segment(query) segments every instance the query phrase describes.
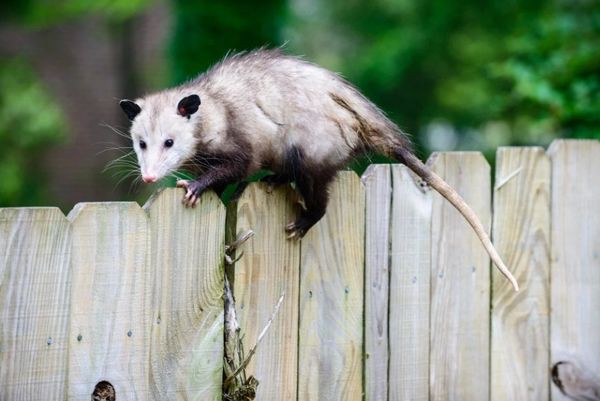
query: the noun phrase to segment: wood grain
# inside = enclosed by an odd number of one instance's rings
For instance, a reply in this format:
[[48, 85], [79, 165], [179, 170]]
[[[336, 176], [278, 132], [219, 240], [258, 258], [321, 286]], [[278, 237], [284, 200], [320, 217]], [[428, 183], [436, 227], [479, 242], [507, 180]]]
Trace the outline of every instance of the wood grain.
[[[558, 140], [551, 145], [549, 152], [552, 164], [552, 217], [551, 311], [551, 363], [563, 360], [573, 360], [578, 361], [596, 375], [600, 374], [600, 194], [600, 142], [591, 140], [572, 141]], [[568, 400], [556, 388], [552, 385], [552, 400]]]
[[68, 398], [74, 400], [88, 399], [99, 380], [106, 380], [114, 386], [118, 401], [152, 399], [149, 387], [150, 336], [153, 307], [153, 272], [149, 265], [148, 254], [150, 238], [148, 217], [136, 203], [84, 203], [76, 205], [69, 215], [73, 229], [72, 264], [73, 273], [71, 317], [69, 344], [69, 357]]
[[516, 294], [508, 281], [496, 269], [492, 270], [493, 293], [492, 298], [491, 389], [491, 399], [496, 401], [513, 400], [548, 400], [550, 379], [549, 372], [549, 310], [550, 240], [550, 162], [543, 149], [536, 147], [500, 148], [497, 153], [496, 164], [496, 183], [505, 183], [494, 191], [493, 241], [503, 259], [520, 284], [522, 290]]
[[365, 275], [365, 399], [369, 401], [388, 401], [388, 381], [389, 343], [388, 339], [389, 267], [389, 234], [391, 207], [391, 175], [390, 166], [385, 164], [375, 164], [368, 167], [361, 179], [366, 189]]
[[223, 312], [225, 209], [219, 198], [212, 192], [203, 194], [199, 203], [194, 209], [184, 207], [181, 203], [182, 191], [172, 188], [157, 193], [145, 206], [150, 217], [151, 233], [151, 258], [150, 271], [155, 274], [154, 297], [157, 302], [152, 321], [152, 337], [150, 361], [151, 367], [151, 389], [156, 400], [221, 400], [221, 391], [223, 360]]
[[295, 400], [297, 392], [298, 312], [298, 300], [300, 269], [300, 245], [298, 241], [291, 241], [286, 238], [284, 226], [293, 219], [298, 208], [295, 202], [296, 198], [291, 188], [280, 187], [268, 194], [266, 184], [254, 183], [249, 185], [237, 203], [237, 216], [236, 233], [241, 234], [250, 229], [256, 234], [242, 246], [238, 253], [243, 252], [243, 256], [235, 265], [234, 293], [237, 303], [238, 318], [244, 338], [246, 352], [256, 344], [257, 338], [267, 323], [281, 294], [286, 294], [283, 303], [259, 348], [247, 370], [248, 375], [254, 375], [260, 383], [256, 395], [256, 400]]
[[68, 329], [71, 279], [70, 264], [70, 253], [71, 231], [65, 216], [56, 208], [16, 208], [12, 209], [0, 209], [0, 400], [14, 401], [61, 400], [66, 398], [68, 350]]
[[390, 347], [389, 384], [389, 401], [412, 400], [429, 400], [429, 324], [430, 302], [431, 240], [432, 199], [431, 191], [418, 185], [408, 169], [402, 165], [392, 165], [393, 183], [391, 233], [391, 258], [389, 332]]
[[[489, 398], [489, 319], [490, 297], [490, 262], [486, 252], [470, 226], [454, 207], [435, 192], [433, 193], [432, 234], [431, 312], [430, 341], [430, 399], [444, 401], [481, 401]], [[473, 209], [486, 227], [490, 227], [490, 167], [479, 152], [453, 152], [434, 154], [432, 168], [460, 194]]]
[[360, 401], [363, 396], [362, 376], [363, 342], [364, 242], [365, 207], [365, 192], [357, 176], [352, 172], [342, 172], [332, 187], [330, 202], [326, 216], [307, 233], [301, 244], [300, 315], [299, 340], [299, 401], [321, 400], [326, 401]]

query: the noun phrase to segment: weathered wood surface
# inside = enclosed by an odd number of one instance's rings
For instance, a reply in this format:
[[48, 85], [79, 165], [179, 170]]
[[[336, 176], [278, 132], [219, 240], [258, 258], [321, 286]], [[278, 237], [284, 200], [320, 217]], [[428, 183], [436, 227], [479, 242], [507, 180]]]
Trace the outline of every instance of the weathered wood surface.
[[431, 246], [432, 197], [430, 190], [419, 185], [404, 165], [392, 165], [393, 183], [391, 233], [391, 269], [389, 301], [390, 305], [389, 322], [390, 355], [389, 376], [391, 378], [389, 386], [389, 401], [413, 400], [429, 400], [429, 337]]
[[152, 325], [152, 339], [150, 359], [151, 392], [156, 400], [221, 400], [221, 391], [223, 360], [223, 298], [224, 274], [223, 267], [225, 224], [225, 207], [213, 192], [205, 193], [194, 209], [181, 207], [182, 190], [166, 189], [154, 196], [145, 207], [149, 214], [151, 227], [151, 263], [148, 270], [154, 275]]
[[[552, 225], [551, 304], [551, 363], [562, 360], [572, 360], [579, 361], [595, 375], [600, 375], [600, 142], [591, 140], [579, 141], [566, 141], [560, 140], [554, 142], [548, 152], [552, 161], [552, 208], [551, 215]], [[568, 400], [553, 385], [552, 392], [552, 400]]]
[[[489, 318], [490, 296], [490, 262], [486, 252], [471, 228], [460, 213], [436, 192], [433, 193], [432, 233], [431, 313], [430, 386], [430, 399], [438, 401], [477, 401], [489, 399]], [[434, 155], [432, 168], [461, 194], [479, 217], [485, 227], [490, 227], [490, 167], [479, 152], [450, 152]]]
[[299, 339], [299, 386], [298, 399], [302, 401], [324, 400], [331, 401], [360, 401], [363, 396], [362, 376], [363, 344], [364, 245], [365, 192], [358, 177], [352, 172], [341, 172], [332, 187], [329, 207], [326, 216], [309, 231], [301, 243], [300, 316]]
[[150, 241], [148, 217], [136, 203], [84, 203], [77, 205], [69, 215], [72, 225], [72, 266], [73, 270], [69, 348], [68, 398], [72, 400], [89, 399], [96, 384], [105, 379], [114, 386], [119, 401], [152, 399], [149, 384], [150, 339], [152, 314], [155, 309], [153, 295], [153, 271], [149, 268], [148, 257]]
[[378, 164], [369, 166], [361, 178], [366, 190], [365, 263], [365, 360], [364, 364], [365, 374], [365, 400], [370, 401], [388, 401], [388, 373], [389, 351], [388, 331], [389, 299], [389, 230], [391, 215], [391, 170], [389, 165]]
[[296, 398], [297, 391], [298, 313], [298, 300], [300, 269], [300, 242], [286, 239], [284, 226], [295, 217], [298, 207], [295, 202], [296, 198], [291, 188], [279, 187], [268, 193], [266, 184], [253, 183], [249, 185], [237, 203], [237, 220], [235, 233], [242, 234], [251, 229], [256, 234], [242, 245], [237, 254], [244, 254], [235, 264], [234, 292], [237, 303], [238, 320], [243, 334], [246, 353], [256, 344], [258, 336], [267, 323], [280, 296], [284, 293], [284, 300], [258, 351], [247, 369], [247, 373], [256, 377], [260, 383], [257, 390], [256, 400], [291, 400]]
[[503, 259], [520, 284], [522, 290], [516, 294], [508, 281], [496, 269], [492, 269], [492, 333], [491, 356], [491, 399], [496, 401], [549, 400], [549, 368], [550, 260], [550, 161], [542, 148], [529, 147], [525, 148], [499, 148], [497, 158], [494, 200], [493, 238], [495, 245]]
[[[403, 166], [372, 166], [363, 178], [364, 188], [353, 172], [342, 173], [333, 187], [327, 215], [299, 242], [287, 241], [282, 227], [296, 216], [295, 196], [289, 188], [280, 188], [270, 195], [262, 184], [253, 184], [228, 213], [215, 195], [207, 192], [196, 210], [181, 207], [181, 192], [170, 188], [153, 197], [144, 211], [135, 203], [79, 204], [66, 219], [56, 208], [0, 209], [0, 400], [87, 399], [100, 379], [114, 384], [118, 400], [189, 399], [219, 400], [222, 368], [224, 215], [239, 234], [250, 228], [257, 234], [237, 251], [245, 253], [236, 266], [234, 288], [247, 352], [254, 345], [281, 293], [286, 292], [283, 304], [247, 372], [260, 380], [257, 399], [265, 400], [448, 400], [531, 400], [566, 399], [550, 384], [549, 367], [559, 360], [577, 361], [594, 377], [600, 375], [600, 272], [600, 143], [596, 141], [557, 141], [546, 154], [539, 148], [505, 148], [498, 153], [493, 235], [496, 246], [522, 286], [517, 294], [494, 268], [491, 276], [488, 255], [462, 216], [434, 191], [421, 188]], [[470, 204], [486, 226], [490, 226], [490, 168], [479, 153], [439, 153], [433, 166]]]
[[66, 398], [68, 353], [68, 329], [71, 279], [70, 266], [70, 243], [71, 231], [65, 216], [56, 208], [17, 208], [11, 209], [0, 209], [0, 400], [14, 401], [61, 400]]

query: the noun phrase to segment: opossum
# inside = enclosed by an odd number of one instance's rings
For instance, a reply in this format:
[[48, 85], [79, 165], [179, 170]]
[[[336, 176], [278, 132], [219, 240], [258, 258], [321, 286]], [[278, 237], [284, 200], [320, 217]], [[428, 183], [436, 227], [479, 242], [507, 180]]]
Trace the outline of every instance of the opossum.
[[294, 182], [305, 204], [296, 220], [284, 227], [291, 238], [301, 238], [325, 213], [328, 201], [328, 188], [338, 171], [346, 167], [351, 159], [362, 152], [376, 152], [403, 163], [456, 207], [473, 228], [495, 264], [518, 291], [518, 284], [498, 255], [479, 219], [459, 194], [414, 155], [409, 139], [383, 112], [340, 75], [297, 57], [284, 54], [280, 49], [261, 49], [228, 56], [206, 72], [186, 83], [133, 101], [124, 99], [119, 104], [131, 122], [130, 132], [143, 180], [149, 184], [185, 167], [199, 176], [194, 180], [179, 180], [176, 184], [186, 190], [183, 201], [186, 206], [195, 206], [202, 192], [209, 188], [221, 193], [228, 184], [237, 182], [262, 169], [270, 170], [275, 174], [269, 177], [271, 183]]

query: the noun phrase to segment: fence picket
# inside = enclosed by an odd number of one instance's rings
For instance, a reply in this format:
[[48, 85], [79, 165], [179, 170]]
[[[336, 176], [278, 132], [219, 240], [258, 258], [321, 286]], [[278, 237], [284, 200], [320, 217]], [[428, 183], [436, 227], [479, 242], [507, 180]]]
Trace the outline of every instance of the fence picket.
[[156, 309], [152, 318], [151, 389], [156, 400], [176, 399], [221, 400], [221, 391], [223, 360], [223, 292], [224, 278], [223, 261], [225, 226], [225, 209], [219, 198], [212, 192], [203, 194], [199, 204], [193, 209], [181, 207], [182, 190], [165, 189], [153, 197], [144, 208], [148, 211], [152, 230], [150, 270], [154, 273]]
[[74, 400], [88, 399], [98, 382], [104, 380], [113, 385], [119, 401], [153, 399], [149, 389], [150, 338], [152, 314], [153, 272], [149, 267], [148, 252], [150, 235], [147, 216], [136, 203], [83, 203], [76, 206], [69, 215], [72, 225], [72, 266], [73, 270], [69, 348], [68, 398]]
[[[552, 206], [551, 217], [552, 221], [551, 306], [551, 364], [565, 359], [580, 364], [593, 375], [600, 376], [600, 301], [600, 142], [591, 140], [573, 141], [558, 140], [553, 142], [548, 152], [552, 162]], [[569, 400], [552, 385], [552, 400]]]
[[390, 365], [389, 372], [390, 378], [394, 378], [389, 385], [389, 401], [414, 400], [429, 400], [429, 324], [430, 302], [431, 246], [432, 192], [419, 187], [405, 166], [396, 164], [392, 168], [393, 182], [391, 240], [391, 258], [389, 335], [390, 339]]
[[520, 284], [521, 291], [516, 294], [510, 284], [496, 269], [492, 270], [493, 293], [492, 298], [491, 399], [495, 401], [512, 400], [547, 400], [549, 396], [549, 311], [550, 235], [550, 162], [542, 148], [528, 147], [524, 148], [500, 148], [497, 153], [496, 182], [494, 197], [493, 237], [495, 245], [503, 259]]
[[248, 374], [254, 375], [259, 381], [256, 398], [260, 400], [292, 400], [296, 398], [297, 386], [298, 314], [298, 299], [300, 268], [300, 242], [287, 240], [284, 228], [285, 224], [294, 218], [296, 211], [295, 196], [290, 188], [279, 187], [268, 194], [266, 184], [253, 183], [248, 186], [237, 203], [237, 212], [236, 233], [241, 234], [250, 229], [256, 234], [244, 244], [238, 252], [244, 254], [235, 266], [234, 294], [237, 302], [238, 318], [247, 351], [256, 344], [258, 336], [268, 322], [281, 294], [284, 294], [284, 300], [271, 326], [247, 370]]
[[21, 401], [50, 400], [61, 400], [66, 398], [68, 350], [68, 323], [71, 285], [70, 252], [71, 231], [67, 219], [57, 208], [16, 208], [12, 209], [0, 209], [0, 400]]
[[312, 228], [302, 240], [301, 251], [299, 354], [299, 401], [321, 400], [334, 401], [361, 401], [363, 396], [362, 376], [363, 342], [364, 248], [365, 196], [364, 189], [354, 172], [341, 172], [332, 188], [328, 212], [319, 223]]
[[365, 400], [370, 401], [388, 401], [388, 378], [389, 346], [388, 336], [389, 292], [389, 234], [391, 206], [391, 171], [389, 165], [381, 164], [370, 165], [361, 178], [366, 188], [365, 287]]
[[[433, 191], [432, 246], [430, 354], [430, 399], [438, 401], [481, 401], [489, 398], [489, 317], [490, 295], [490, 262], [486, 252], [469, 225], [453, 206], [438, 194]], [[486, 227], [490, 227], [490, 170], [486, 160], [477, 152], [451, 152], [434, 155], [432, 168], [454, 188], [474, 210]]]

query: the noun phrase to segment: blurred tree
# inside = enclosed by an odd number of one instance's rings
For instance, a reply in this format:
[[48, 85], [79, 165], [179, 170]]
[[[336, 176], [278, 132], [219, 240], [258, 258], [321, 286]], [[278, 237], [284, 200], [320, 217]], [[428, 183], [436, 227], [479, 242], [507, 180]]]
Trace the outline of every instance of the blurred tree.
[[506, 60], [496, 60], [490, 67], [489, 72], [496, 82], [505, 82], [510, 89], [503, 94], [505, 99], [501, 112], [502, 117], [517, 123], [520, 131], [527, 135], [524, 141], [520, 138], [513, 138], [517, 142], [531, 142], [539, 140], [540, 128], [545, 131], [551, 130], [565, 137], [590, 137], [600, 139], [600, 3], [596, 1], [576, 1], [572, 2], [560, 2], [549, 12], [540, 15], [528, 24], [524, 32], [514, 32], [506, 38], [505, 45], [507, 56]]
[[264, 46], [278, 46], [281, 42], [281, 32], [288, 19], [287, 0], [266, 0], [255, 2], [240, 0], [233, 0], [210, 2], [191, 2], [183, 0], [173, 0], [174, 18], [174, 31], [171, 44], [171, 55], [173, 74], [173, 82], [177, 84], [194, 77], [224, 57], [228, 51], [242, 51]]
[[48, 147], [64, 139], [64, 124], [61, 112], [36, 77], [30, 66], [22, 60], [13, 60], [0, 62], [0, 144], [0, 206], [36, 205], [42, 203], [45, 197], [43, 184], [44, 179], [43, 172], [39, 170], [40, 158]]
[[97, 0], [93, 1], [85, 0], [3, 0], [0, 4], [0, 14], [4, 17], [31, 28], [39, 28], [57, 24], [86, 15], [100, 15], [108, 18], [114, 21], [127, 19], [137, 14], [145, 8], [152, 0]]
[[487, 150], [492, 157], [495, 146], [513, 144], [546, 144], [555, 136], [599, 136], [598, 118], [600, 111], [598, 84], [599, 77], [600, 3], [595, 1], [518, 0], [481, 2], [474, 0], [456, 2], [444, 0], [376, 0], [367, 2], [356, 0], [291, 0], [293, 17], [288, 33], [291, 48], [328, 67], [342, 72], [407, 131], [415, 134], [416, 144], [429, 148], [465, 148]]
[[[23, 82], [40, 83], [51, 93], [53, 109], [59, 108], [64, 116], [64, 121], [54, 134], [66, 138], [56, 147], [40, 140], [39, 152], [43, 157], [36, 156], [37, 171], [44, 171], [45, 181], [36, 176], [37, 186], [29, 185], [33, 171], [11, 175], [12, 189], [19, 188], [22, 192], [14, 195], [22, 206], [44, 203], [60, 205], [66, 213], [76, 202], [83, 200], [114, 200], [132, 196], [126, 192], [131, 182], [116, 186], [118, 178], [110, 176], [118, 171], [102, 172], [107, 163], [120, 155], [120, 149], [129, 145], [127, 138], [114, 135], [101, 123], [106, 123], [126, 131], [127, 122], [118, 106], [118, 99], [127, 96], [134, 97], [147, 89], [141, 75], [164, 59], [160, 54], [167, 9], [156, 1], [146, 0], [103, 0], [92, 2], [85, 0], [5, 0], [0, 6], [0, 56], [4, 61], [19, 57], [23, 64], [31, 67]], [[0, 148], [9, 146], [14, 154], [27, 154], [32, 149], [19, 143], [4, 144], [11, 137], [3, 131], [0, 137]], [[44, 135], [33, 130], [25, 133], [33, 142]], [[152, 73], [153, 83], [158, 81], [160, 75], [155, 67]], [[42, 113], [47, 109], [33, 101], [36, 111]], [[144, 12], [149, 3], [154, 3], [151, 12]], [[42, 199], [33, 192], [45, 193]], [[9, 201], [0, 198], [1, 206]], [[156, 22], [155, 14], [163, 16]], [[15, 112], [14, 108], [8, 107], [8, 111]]]

